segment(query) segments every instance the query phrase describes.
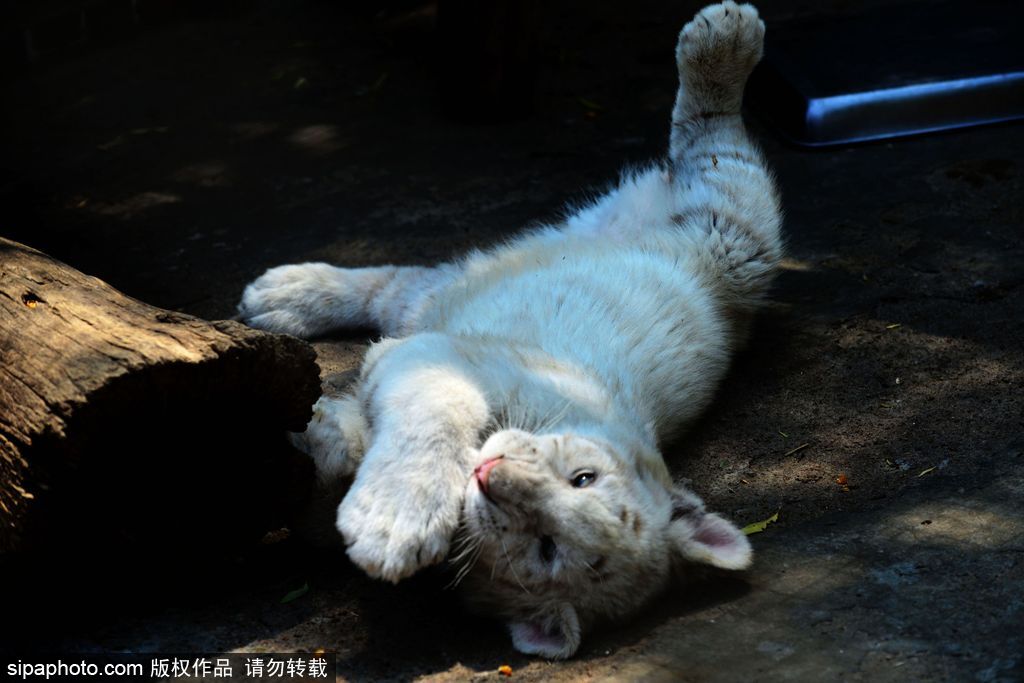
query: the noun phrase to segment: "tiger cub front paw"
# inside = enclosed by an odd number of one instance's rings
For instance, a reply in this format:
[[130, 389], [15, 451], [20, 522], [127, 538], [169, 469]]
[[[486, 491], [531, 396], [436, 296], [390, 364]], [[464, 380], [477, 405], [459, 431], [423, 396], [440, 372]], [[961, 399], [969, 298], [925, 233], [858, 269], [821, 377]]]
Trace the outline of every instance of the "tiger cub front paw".
[[271, 268], [245, 288], [238, 310], [239, 318], [249, 326], [273, 332], [308, 338], [330, 331], [334, 323], [339, 287], [339, 269], [324, 263], [307, 263]]
[[399, 460], [391, 462], [373, 462], [361, 468], [352, 487], [346, 495], [338, 509], [337, 526], [344, 538], [350, 559], [372, 577], [394, 582], [407, 578], [422, 568], [439, 563], [448, 555], [452, 538], [458, 525], [464, 485], [463, 479], [447, 477], [435, 467], [433, 471], [422, 471]]

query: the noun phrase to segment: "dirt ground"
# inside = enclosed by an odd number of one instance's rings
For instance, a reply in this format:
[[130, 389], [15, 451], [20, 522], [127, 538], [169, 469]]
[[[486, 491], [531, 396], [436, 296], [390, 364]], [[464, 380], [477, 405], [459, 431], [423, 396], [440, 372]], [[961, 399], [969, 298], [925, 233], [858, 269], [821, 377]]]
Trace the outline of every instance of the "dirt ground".
[[[589, 636], [574, 661], [553, 664], [517, 655], [498, 624], [465, 615], [441, 577], [427, 574], [394, 588], [364, 578], [336, 551], [315, 550], [293, 537], [217, 564], [197, 558], [194, 576], [155, 576], [150, 590], [108, 609], [60, 615], [33, 637], [72, 651], [332, 651], [344, 680], [498, 679], [497, 666], [510, 663], [516, 680], [1024, 680], [1024, 504], [1024, 276], [1024, 125], [1002, 125], [819, 152], [788, 147], [756, 118], [750, 119], [783, 188], [789, 254], [773, 300], [706, 417], [666, 454], [676, 476], [688, 479], [710, 505], [743, 525], [779, 512], [779, 521], [752, 539], [759, 559], [743, 575], [712, 575], [673, 592], [633, 623]], [[559, 3], [551, 9], [536, 114], [501, 124], [459, 124], [442, 115], [431, 58], [432, 14], [418, 6], [373, 15], [307, 2], [259, 4], [259, 8], [162, 27], [17, 74], [6, 86], [0, 234], [35, 246], [147, 302], [211, 318], [230, 317], [244, 284], [272, 265], [314, 259], [346, 265], [432, 263], [499, 240], [611, 181], [622, 165], [650, 159], [664, 150], [674, 85], [672, 54], [675, 32], [701, 3]], [[318, 342], [325, 376], [353, 368], [367, 339], [352, 337]], [[769, 27], [796, 11], [784, 3], [761, 3]], [[283, 605], [280, 598], [305, 584], [309, 592]]]

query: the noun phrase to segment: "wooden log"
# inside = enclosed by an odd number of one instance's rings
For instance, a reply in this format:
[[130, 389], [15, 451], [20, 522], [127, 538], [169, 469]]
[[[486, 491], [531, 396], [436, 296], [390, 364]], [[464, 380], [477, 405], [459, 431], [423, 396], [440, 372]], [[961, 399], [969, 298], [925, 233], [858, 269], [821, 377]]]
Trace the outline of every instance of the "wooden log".
[[0, 238], [0, 559], [16, 550], [65, 554], [71, 546], [89, 550], [90, 557], [123, 549], [180, 552], [184, 542], [189, 553], [216, 546], [231, 547], [262, 534], [311, 481], [310, 465], [287, 446], [285, 431], [303, 430], [320, 389], [314, 349], [298, 339], [253, 330], [233, 321], [211, 322], [144, 304], [29, 247]]

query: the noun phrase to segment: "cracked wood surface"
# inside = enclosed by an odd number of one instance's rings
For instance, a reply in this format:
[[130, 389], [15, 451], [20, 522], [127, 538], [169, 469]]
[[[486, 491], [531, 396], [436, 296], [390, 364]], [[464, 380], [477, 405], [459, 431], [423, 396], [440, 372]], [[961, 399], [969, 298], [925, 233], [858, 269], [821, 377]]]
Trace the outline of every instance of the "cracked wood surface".
[[[252, 401], [254, 414], [277, 416], [267, 428], [277, 431], [302, 429], [319, 390], [314, 351], [299, 340], [252, 330], [232, 321], [209, 322], [192, 316], [156, 308], [122, 294], [110, 286], [17, 242], [0, 239], [0, 552], [19, 547], [23, 525], [47, 491], [51, 479], [70, 459], [80, 468], [105, 450], [105, 436], [90, 434], [88, 419], [105, 425], [130, 404], [154, 403], [154, 415], [176, 416], [175, 403], [201, 404], [211, 383], [227, 389], [235, 385], [242, 400]], [[193, 385], [176, 379], [176, 368], [195, 367], [210, 379]]]

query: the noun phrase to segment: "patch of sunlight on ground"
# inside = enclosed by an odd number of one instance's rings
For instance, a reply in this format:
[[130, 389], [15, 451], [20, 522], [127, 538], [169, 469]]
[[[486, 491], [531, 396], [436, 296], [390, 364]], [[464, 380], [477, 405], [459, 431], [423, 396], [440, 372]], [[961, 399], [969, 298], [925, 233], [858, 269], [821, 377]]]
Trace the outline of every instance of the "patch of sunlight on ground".
[[889, 526], [897, 536], [909, 532], [920, 542], [941, 543], [967, 548], [993, 549], [1005, 546], [1018, 539], [1019, 529], [1013, 522], [1014, 518], [997, 509], [996, 503], [991, 504], [993, 509], [980, 509], [976, 506], [964, 506], [953, 501], [941, 505], [931, 502], [893, 513]]
[[158, 206], [181, 203], [183, 199], [180, 195], [163, 192], [147, 191], [136, 194], [121, 201], [98, 204], [92, 209], [97, 214], [125, 219], [131, 218], [136, 214], [149, 210]]
[[307, 151], [320, 154], [331, 153], [348, 145], [347, 141], [339, 139], [337, 126], [325, 124], [315, 124], [298, 128], [287, 138], [290, 143]]

